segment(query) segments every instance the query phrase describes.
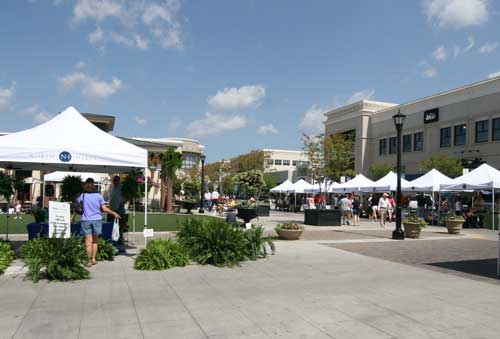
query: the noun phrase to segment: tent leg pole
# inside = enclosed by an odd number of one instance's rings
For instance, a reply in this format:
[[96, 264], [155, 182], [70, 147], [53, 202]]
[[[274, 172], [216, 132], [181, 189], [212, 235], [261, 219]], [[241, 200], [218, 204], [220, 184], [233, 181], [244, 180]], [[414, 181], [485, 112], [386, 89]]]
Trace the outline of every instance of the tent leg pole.
[[493, 187], [492, 188], [492, 230], [495, 230], [495, 191]]
[[45, 184], [46, 186], [45, 181], [44, 179], [43, 184], [42, 200], [42, 209], [45, 208]]
[[148, 189], [147, 180], [148, 182], [147, 166], [144, 170], [144, 175], [145, 181], [144, 179], [145, 187], [145, 193], [144, 212], [144, 228], [147, 228], [147, 215], [148, 197]]

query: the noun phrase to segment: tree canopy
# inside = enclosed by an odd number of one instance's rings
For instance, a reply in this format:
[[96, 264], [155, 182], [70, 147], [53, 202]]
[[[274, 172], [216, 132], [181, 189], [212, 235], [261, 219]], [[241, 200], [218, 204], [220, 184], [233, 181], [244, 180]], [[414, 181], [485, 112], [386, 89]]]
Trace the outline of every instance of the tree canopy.
[[386, 163], [375, 163], [371, 165], [370, 166], [368, 170], [368, 174], [370, 178], [371, 179], [375, 181], [378, 180], [383, 177], [389, 172], [394, 170], [394, 166], [392, 164]]
[[460, 158], [454, 158], [446, 156], [434, 156], [421, 162], [422, 169], [428, 171], [434, 168], [446, 175], [452, 178], [458, 177], [463, 174], [463, 167]]

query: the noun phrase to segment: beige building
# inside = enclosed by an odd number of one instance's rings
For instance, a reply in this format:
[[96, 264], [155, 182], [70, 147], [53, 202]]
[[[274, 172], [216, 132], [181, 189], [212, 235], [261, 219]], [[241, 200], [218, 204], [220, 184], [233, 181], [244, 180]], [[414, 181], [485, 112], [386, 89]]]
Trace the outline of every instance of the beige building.
[[330, 111], [326, 113], [325, 130], [326, 135], [341, 132], [352, 132], [355, 137], [355, 172], [366, 174], [370, 165], [376, 163], [388, 163], [396, 165], [396, 130], [391, 117], [399, 111], [407, 116], [403, 127], [402, 148], [404, 171], [408, 179], [422, 173], [421, 162], [429, 157], [442, 155], [461, 158], [464, 164], [478, 163], [484, 161], [495, 167], [500, 169], [500, 153], [497, 149], [500, 145], [500, 76], [430, 96], [404, 104], [397, 104], [364, 100]]
[[302, 151], [272, 149], [262, 149], [268, 156], [265, 163], [265, 172], [273, 174], [278, 183], [280, 183], [288, 179], [295, 182], [299, 176], [298, 169], [302, 166], [307, 166], [309, 163], [308, 156]]

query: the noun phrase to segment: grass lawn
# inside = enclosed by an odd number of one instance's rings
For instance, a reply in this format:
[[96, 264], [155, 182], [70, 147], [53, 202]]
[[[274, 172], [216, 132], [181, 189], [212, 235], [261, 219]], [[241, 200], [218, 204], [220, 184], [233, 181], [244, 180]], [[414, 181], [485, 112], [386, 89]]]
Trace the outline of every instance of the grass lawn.
[[[148, 227], [152, 228], [156, 231], [177, 231], [179, 228], [182, 221], [183, 220], [190, 217], [199, 218], [212, 218], [209, 216], [187, 215], [148, 214]], [[27, 232], [26, 225], [35, 221], [32, 215], [22, 215], [22, 220], [14, 219], [14, 215], [9, 217], [9, 234], [26, 234]], [[135, 227], [136, 231], [142, 231], [144, 227], [144, 213], [136, 213], [136, 218], [135, 216], [136, 223]], [[0, 217], [0, 235], [6, 234], [6, 228], [7, 216], [3, 213]], [[129, 216], [129, 231], [132, 232], [133, 226], [133, 218], [131, 213]]]

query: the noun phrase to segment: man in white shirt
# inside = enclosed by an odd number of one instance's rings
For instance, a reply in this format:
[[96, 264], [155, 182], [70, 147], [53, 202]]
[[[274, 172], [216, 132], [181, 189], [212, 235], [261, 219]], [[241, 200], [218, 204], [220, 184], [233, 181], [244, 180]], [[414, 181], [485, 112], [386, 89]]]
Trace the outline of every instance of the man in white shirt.
[[342, 221], [342, 225], [349, 225], [349, 221], [348, 220], [350, 216], [351, 208], [351, 202], [348, 196], [349, 195], [345, 195], [340, 201], [339, 203], [341, 211]]
[[204, 193], [204, 208], [208, 210], [211, 206], [211, 193], [207, 191], [207, 192]]
[[380, 226], [385, 229], [386, 217], [387, 213], [390, 206], [390, 202], [388, 198], [388, 194], [384, 193], [378, 204], [378, 208], [380, 216]]
[[209, 211], [213, 211], [212, 210], [214, 206], [217, 207], [218, 203], [219, 194], [215, 188], [211, 195], [212, 204], [209, 210]]

